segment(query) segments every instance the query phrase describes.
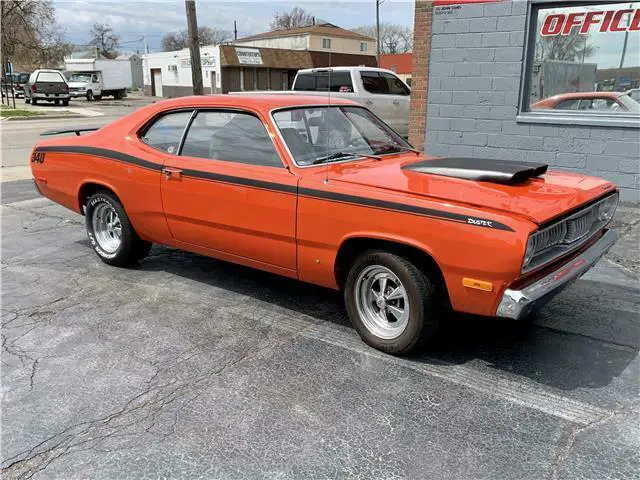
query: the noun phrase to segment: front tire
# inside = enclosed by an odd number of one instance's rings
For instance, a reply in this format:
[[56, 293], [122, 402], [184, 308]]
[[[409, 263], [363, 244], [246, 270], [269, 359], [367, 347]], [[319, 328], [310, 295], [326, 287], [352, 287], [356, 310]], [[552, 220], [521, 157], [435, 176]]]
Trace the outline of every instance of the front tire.
[[437, 297], [437, 290], [435, 281], [405, 258], [388, 252], [371, 250], [363, 253], [354, 261], [347, 278], [344, 293], [347, 310], [352, 323], [366, 344], [384, 352], [395, 355], [405, 354], [419, 347], [434, 337], [438, 329], [441, 315], [441, 303]]
[[146, 256], [151, 248], [151, 243], [143, 240], [136, 233], [121, 203], [113, 194], [106, 192], [98, 192], [90, 197], [86, 204], [85, 215], [85, 221], [87, 233], [93, 248], [102, 261], [110, 265], [123, 267], [132, 265]]
[[86, 100], [90, 102], [93, 101], [94, 97], [93, 92], [90, 90], [88, 90], [86, 94]]

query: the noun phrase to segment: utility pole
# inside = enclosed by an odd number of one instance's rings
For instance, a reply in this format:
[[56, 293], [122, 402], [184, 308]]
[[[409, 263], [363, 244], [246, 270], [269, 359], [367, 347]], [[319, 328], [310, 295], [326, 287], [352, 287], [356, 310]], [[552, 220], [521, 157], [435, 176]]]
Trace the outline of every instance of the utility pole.
[[200, 52], [198, 33], [195, 0], [185, 0], [186, 13], [187, 17], [188, 30], [190, 53], [193, 90], [193, 95], [203, 95], [203, 85]]
[[237, 25], [235, 19], [234, 22], [234, 40], [237, 40]]
[[379, 7], [381, 2], [380, 0], [376, 0], [376, 56], [378, 65], [379, 67], [380, 55], [380, 30], [379, 11]]
[[[148, 56], [149, 53], [147, 36], [146, 32], [143, 36], [143, 49], [144, 53], [143, 58], [143, 82], [142, 89], [146, 96], [145, 85], [145, 80], [147, 80]], [[148, 85], [151, 85], [151, 76], [149, 71]], [[151, 93], [151, 89], [149, 92]]]

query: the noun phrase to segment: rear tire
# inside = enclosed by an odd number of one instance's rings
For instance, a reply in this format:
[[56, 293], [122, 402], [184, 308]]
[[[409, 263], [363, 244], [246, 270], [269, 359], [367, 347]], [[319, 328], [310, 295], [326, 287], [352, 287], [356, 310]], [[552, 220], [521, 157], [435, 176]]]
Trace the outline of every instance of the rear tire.
[[152, 244], [141, 239], [135, 231], [120, 201], [111, 193], [104, 191], [93, 195], [87, 200], [85, 212], [85, 221], [87, 233], [93, 248], [102, 261], [110, 265], [122, 267], [133, 265], [148, 254]]
[[55, 105], [60, 105], [60, 100], [55, 100]]
[[34, 97], [31, 101], [32, 105], [37, 105], [37, 101]]
[[434, 337], [441, 322], [442, 311], [441, 302], [437, 297], [436, 283], [430, 274], [423, 272], [405, 258], [388, 252], [372, 250], [362, 253], [352, 264], [346, 282], [344, 293], [345, 302], [351, 322], [362, 338], [367, 344], [386, 353], [397, 355], [405, 354], [421, 346]]
[[69, 104], [69, 100], [63, 100], [62, 103], [63, 106], [68, 106]]

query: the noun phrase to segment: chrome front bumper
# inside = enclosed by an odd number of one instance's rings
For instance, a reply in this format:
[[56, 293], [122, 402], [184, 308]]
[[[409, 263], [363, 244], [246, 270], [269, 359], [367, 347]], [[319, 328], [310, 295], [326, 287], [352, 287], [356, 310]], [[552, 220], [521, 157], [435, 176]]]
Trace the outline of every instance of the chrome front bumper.
[[595, 243], [579, 255], [552, 272], [520, 290], [506, 289], [496, 311], [496, 316], [514, 319], [519, 319], [527, 315], [531, 310], [544, 304], [564, 288], [580, 277], [596, 264], [601, 257], [613, 246], [620, 236], [616, 230], [607, 230], [603, 236]]

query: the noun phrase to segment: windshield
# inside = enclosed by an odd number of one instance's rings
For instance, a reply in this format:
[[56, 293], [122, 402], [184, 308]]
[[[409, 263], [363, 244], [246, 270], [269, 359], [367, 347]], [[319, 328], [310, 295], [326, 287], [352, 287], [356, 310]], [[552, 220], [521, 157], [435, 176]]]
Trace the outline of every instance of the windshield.
[[91, 75], [89, 74], [73, 74], [70, 78], [71, 83], [72, 82], [77, 82], [90, 83], [91, 81]]
[[275, 122], [297, 165], [302, 166], [338, 161], [354, 160], [367, 155], [381, 155], [401, 152], [413, 149], [406, 141], [369, 111], [361, 107], [340, 105], [296, 108], [280, 110], [272, 114]]
[[618, 96], [618, 100], [631, 112], [637, 113], [640, 112], [640, 104], [630, 96], [626, 94], [622, 94]]

